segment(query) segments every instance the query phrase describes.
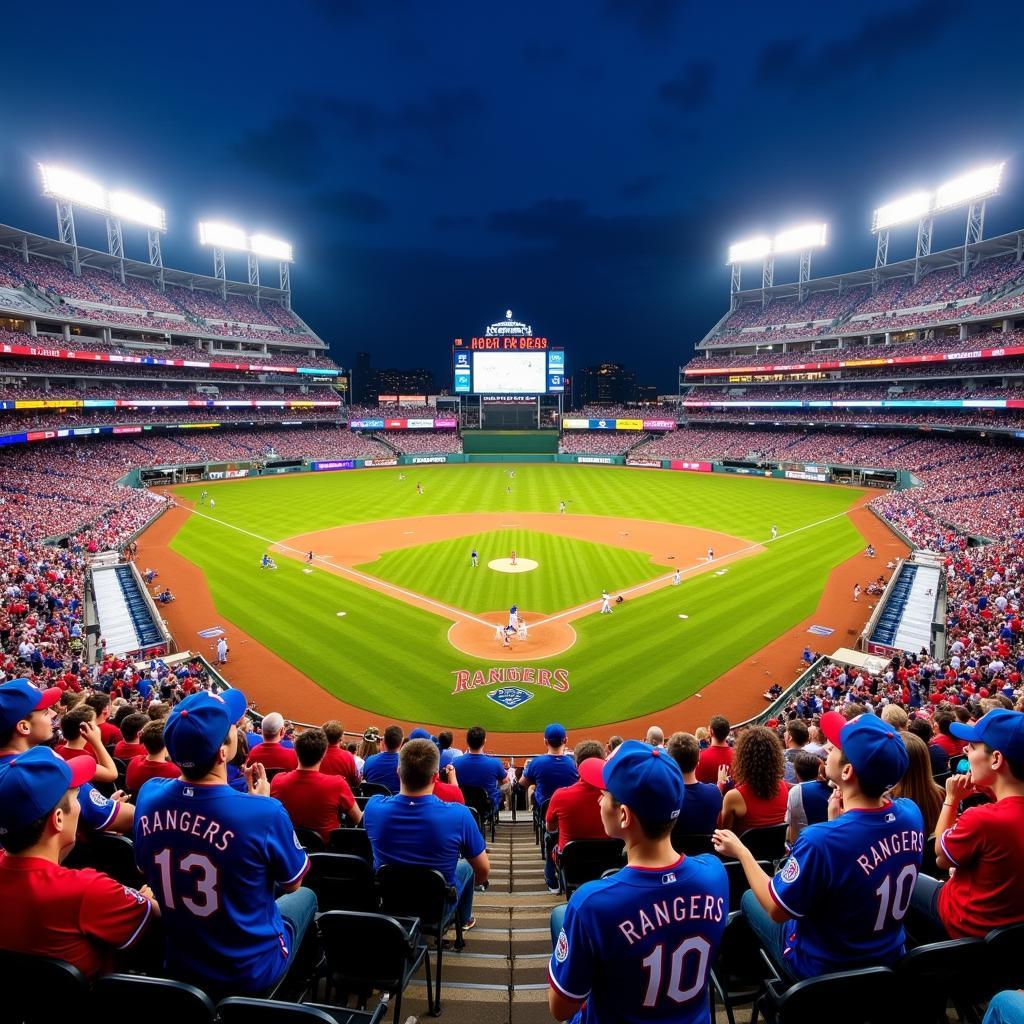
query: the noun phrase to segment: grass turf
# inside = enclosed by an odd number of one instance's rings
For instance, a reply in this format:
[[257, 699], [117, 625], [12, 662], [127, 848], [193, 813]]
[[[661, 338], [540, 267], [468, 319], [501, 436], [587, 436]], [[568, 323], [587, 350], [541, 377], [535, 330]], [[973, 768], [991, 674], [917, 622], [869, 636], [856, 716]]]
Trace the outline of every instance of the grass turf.
[[[655, 711], [695, 692], [814, 610], [829, 570], [861, 549], [861, 537], [843, 513], [861, 492], [838, 488], [750, 478], [564, 465], [519, 465], [509, 496], [507, 466], [467, 465], [410, 469], [391, 470], [272, 477], [205, 486], [216, 499], [215, 512], [191, 517], [173, 541], [174, 549], [204, 570], [218, 611], [337, 696], [372, 713], [464, 727], [478, 722], [492, 729], [538, 729], [554, 717], [577, 729]], [[486, 698], [490, 686], [452, 694], [455, 670], [489, 669], [489, 662], [457, 653], [447, 642], [448, 621], [326, 572], [303, 575], [300, 564], [282, 558], [278, 572], [261, 572], [258, 559], [272, 541], [336, 525], [409, 516], [497, 511], [556, 512], [563, 497], [572, 512], [667, 521], [723, 531], [758, 542], [767, 541], [773, 522], [784, 536], [761, 553], [730, 565], [724, 577], [705, 574], [627, 603], [610, 616], [592, 615], [574, 622], [579, 642], [566, 654], [533, 665], [567, 670], [571, 689], [564, 693], [530, 685], [535, 698], [510, 712]], [[448, 542], [466, 565], [471, 540]], [[178, 487], [180, 495], [197, 501], [201, 486]], [[469, 595], [496, 609], [505, 605], [489, 595]], [[583, 600], [593, 597], [589, 580]]]

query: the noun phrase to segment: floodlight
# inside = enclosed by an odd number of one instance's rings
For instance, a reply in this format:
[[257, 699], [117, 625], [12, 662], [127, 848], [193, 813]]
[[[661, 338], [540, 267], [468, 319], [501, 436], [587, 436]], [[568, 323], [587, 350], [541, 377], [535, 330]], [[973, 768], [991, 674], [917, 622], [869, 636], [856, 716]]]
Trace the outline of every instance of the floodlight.
[[935, 210], [944, 210], [991, 196], [998, 191], [1005, 162], [977, 168], [946, 182], [936, 190], [934, 206]]
[[222, 248], [236, 249], [248, 251], [249, 247], [247, 236], [242, 229], [220, 222], [200, 222], [199, 227], [201, 244]]
[[250, 248], [253, 253], [286, 262], [291, 262], [293, 258], [293, 250], [291, 244], [262, 234], [255, 234], [250, 237], [249, 242]]
[[775, 236], [772, 247], [775, 253], [798, 251], [804, 251], [825, 245], [827, 238], [827, 225], [822, 223], [802, 225], [779, 233]]
[[103, 212], [107, 212], [108, 206], [105, 190], [97, 183], [74, 171], [53, 165], [39, 164], [44, 194], [52, 198], [91, 208]]
[[166, 231], [166, 220], [164, 211], [159, 207], [148, 201], [129, 193], [121, 191], [116, 191], [109, 194], [108, 207], [110, 215], [119, 219], [141, 224], [147, 227], [161, 231]]
[[872, 230], [876, 232], [897, 224], [919, 221], [928, 215], [931, 210], [932, 198], [931, 192], [921, 191], [903, 197], [875, 209]]
[[755, 262], [763, 259], [772, 253], [772, 240], [766, 236], [757, 236], [729, 246], [728, 261], [729, 265], [745, 262]]

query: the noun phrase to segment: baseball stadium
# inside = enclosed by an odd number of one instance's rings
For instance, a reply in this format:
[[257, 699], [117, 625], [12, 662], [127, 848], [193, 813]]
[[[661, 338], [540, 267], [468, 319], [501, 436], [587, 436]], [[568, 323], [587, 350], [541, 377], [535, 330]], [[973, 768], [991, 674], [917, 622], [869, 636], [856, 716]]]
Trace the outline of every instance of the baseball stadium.
[[[0, 953], [14, 1024], [54, 1020], [56, 1006], [136, 1005], [155, 1024], [165, 1021], [372, 1024], [444, 1017], [467, 1024], [652, 1020], [734, 1024], [739, 1014], [781, 1023], [825, 1012], [830, 1023], [1024, 1021], [1024, 633], [1021, 626], [1024, 488], [1024, 230], [985, 234], [986, 204], [1001, 202], [1010, 161], [974, 166], [872, 211], [873, 264], [815, 277], [811, 258], [833, 241], [826, 223], [797, 223], [729, 244], [718, 319], [680, 342], [676, 391], [645, 402], [578, 400], [584, 347], [502, 293], [482, 299], [494, 322], [453, 321], [430, 355], [447, 368], [434, 391], [355, 398], [358, 375], [339, 339], [314, 328], [291, 289], [305, 268], [290, 242], [214, 220], [197, 224], [207, 268], [164, 265], [177, 213], [43, 158], [37, 200], [57, 217], [52, 234], [0, 225], [0, 895], [10, 915]], [[954, 226], [961, 242], [933, 248], [933, 232]], [[105, 220], [107, 247], [79, 242]]]

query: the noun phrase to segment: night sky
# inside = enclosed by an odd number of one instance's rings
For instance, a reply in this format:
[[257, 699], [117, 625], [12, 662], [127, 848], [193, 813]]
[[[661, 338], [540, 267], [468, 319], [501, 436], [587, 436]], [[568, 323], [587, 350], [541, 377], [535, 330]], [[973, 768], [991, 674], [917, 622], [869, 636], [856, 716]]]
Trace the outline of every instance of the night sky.
[[[506, 4], [369, 0], [302, 0], [274, 5], [223, 0], [202, 5], [18, 3], [4, 9], [5, 65], [0, 106], [0, 221], [54, 236], [54, 206], [40, 196], [35, 161], [67, 163], [111, 187], [128, 187], [168, 210], [165, 265], [211, 273], [212, 255], [197, 244], [197, 220], [222, 218], [294, 243], [293, 304], [346, 366], [362, 348], [374, 352], [374, 366], [429, 366], [450, 386], [450, 339], [478, 333], [507, 309], [567, 350], [568, 371], [606, 359], [623, 361], [664, 392], [676, 390], [676, 368], [728, 305], [728, 242], [805, 220], [827, 220], [832, 227], [829, 248], [814, 255], [814, 275], [868, 267], [875, 253], [870, 223], [873, 206], [991, 160], [1008, 160], [1003, 194], [988, 203], [987, 236], [1024, 226], [1024, 85], [1019, 66], [1024, 4], [1012, 0], [763, 4], [614, 0]], [[103, 220], [85, 212], [77, 218], [79, 244], [105, 249]], [[934, 249], [963, 242], [963, 215], [937, 220]], [[889, 262], [913, 254], [913, 228], [894, 231]], [[126, 228], [127, 254], [145, 259], [145, 233]], [[796, 278], [796, 257], [777, 262], [776, 282]], [[244, 255], [228, 260], [229, 276], [245, 279]]]

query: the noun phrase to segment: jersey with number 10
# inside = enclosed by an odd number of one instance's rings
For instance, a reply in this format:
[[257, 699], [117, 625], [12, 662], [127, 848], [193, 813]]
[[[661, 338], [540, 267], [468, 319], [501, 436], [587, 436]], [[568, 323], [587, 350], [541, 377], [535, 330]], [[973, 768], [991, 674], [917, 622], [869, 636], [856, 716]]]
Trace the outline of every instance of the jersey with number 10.
[[140, 790], [134, 822], [136, 860], [161, 907], [166, 939], [167, 966], [175, 976], [243, 994], [261, 992], [276, 983], [287, 965], [292, 940], [274, 901], [274, 884], [287, 885], [302, 877], [308, 866], [308, 857], [299, 844], [286, 811], [277, 799], [241, 793], [227, 785], [196, 785], [176, 779], [152, 779]]
[[833, 821], [817, 823], [803, 830], [792, 848], [791, 854], [769, 884], [773, 900], [793, 918], [786, 923], [784, 959], [798, 978], [815, 977], [825, 973], [871, 965], [891, 966], [903, 952], [905, 937], [903, 925], [922, 859], [924, 843], [923, 820], [918, 806], [908, 799], [899, 799], [876, 809], [850, 809]]
[[674, 865], [657, 869], [626, 867], [609, 878], [585, 884], [571, 898], [549, 967], [549, 982], [565, 997], [586, 1002], [574, 1020], [584, 1024], [642, 1024], [656, 1020], [680, 1024], [706, 1024], [710, 1021], [707, 984], [727, 920], [729, 903], [728, 879], [721, 861], [711, 854], [684, 858]]

